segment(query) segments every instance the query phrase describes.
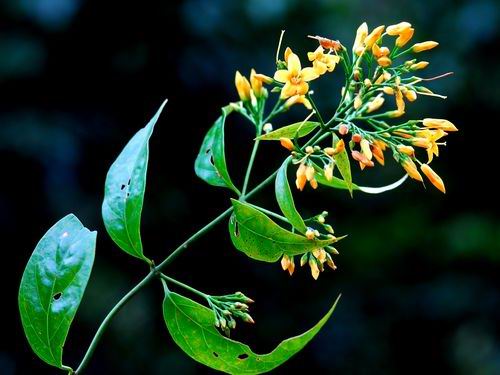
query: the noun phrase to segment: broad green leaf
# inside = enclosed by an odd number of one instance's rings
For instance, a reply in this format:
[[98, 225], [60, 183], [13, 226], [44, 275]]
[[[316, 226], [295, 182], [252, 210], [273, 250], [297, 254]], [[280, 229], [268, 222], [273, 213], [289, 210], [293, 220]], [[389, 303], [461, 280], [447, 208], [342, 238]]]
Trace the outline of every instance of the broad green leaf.
[[195, 162], [195, 172], [197, 176], [212, 186], [227, 187], [231, 189], [240, 196], [240, 192], [233, 183], [228, 173], [225, 155], [225, 148], [224, 131], [225, 121], [227, 117], [233, 110], [232, 106], [227, 106], [222, 109], [222, 115], [216, 121], [207, 133], [205, 137]]
[[288, 180], [287, 171], [289, 163], [291, 159], [289, 156], [283, 163], [281, 167], [280, 167], [276, 176], [275, 185], [275, 192], [277, 201], [280, 208], [284, 215], [293, 226], [297, 230], [302, 233], [306, 232], [307, 228], [301, 216], [297, 210], [294, 203], [293, 197]]
[[149, 141], [157, 121], [167, 101], [165, 100], [155, 115], [148, 124], [134, 135], [111, 166], [108, 172], [105, 184], [105, 194], [102, 206], [102, 214], [105, 226], [111, 238], [122, 250], [135, 257], [148, 261], [148, 257], [144, 257], [140, 231], [141, 215], [144, 199], [149, 152]]
[[310, 240], [301, 235], [293, 233], [279, 226], [266, 215], [260, 211], [246, 203], [232, 199], [232, 203], [234, 210], [229, 222], [229, 230], [232, 241], [235, 247], [251, 258], [262, 261], [271, 262], [275, 262], [280, 259], [283, 254], [291, 256], [300, 254], [329, 245], [335, 241], [334, 239], [319, 240], [317, 239]]
[[[343, 151], [336, 155], [334, 157], [337, 167], [339, 171], [347, 185], [347, 187], [352, 197], [352, 192], [354, 188], [352, 181], [352, 178], [349, 157], [345, 148]], [[334, 148], [339, 140], [338, 136], [332, 131], [333, 143]]]
[[300, 335], [284, 340], [269, 354], [260, 355], [253, 352], [248, 345], [232, 340], [220, 334], [214, 326], [214, 315], [211, 310], [185, 297], [167, 290], [163, 306], [164, 318], [168, 329], [174, 341], [185, 353], [195, 360], [213, 369], [231, 374], [260, 374], [268, 372], [281, 365], [302, 349], [315, 336], [328, 320], [335, 309], [339, 296], [327, 314], [312, 328]]
[[62, 351], [72, 321], [75, 315], [81, 300], [91, 272], [95, 254], [96, 232], [91, 232], [71, 213], [59, 221], [45, 234], [37, 245], [24, 271], [19, 292], [18, 301], [21, 319], [25, 334], [32, 349], [42, 360], [53, 366], [63, 368]]
[[297, 135], [297, 138], [303, 137], [309, 134], [320, 125], [320, 122], [307, 121], [305, 122], [300, 122], [285, 126], [278, 129], [269, 133], [260, 136], [256, 139], [265, 140], [278, 140], [281, 138], [295, 138]]

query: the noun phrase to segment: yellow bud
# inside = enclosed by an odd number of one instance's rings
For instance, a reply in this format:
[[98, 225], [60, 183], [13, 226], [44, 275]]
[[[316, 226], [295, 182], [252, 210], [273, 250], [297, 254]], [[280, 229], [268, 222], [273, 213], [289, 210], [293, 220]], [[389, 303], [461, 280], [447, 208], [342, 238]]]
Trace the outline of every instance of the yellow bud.
[[412, 156], [414, 155], [415, 151], [413, 147], [405, 145], [398, 145], [397, 147], [398, 151], [407, 155]]
[[383, 88], [383, 92], [388, 95], [394, 95], [394, 89], [392, 87], [386, 86]]
[[392, 64], [392, 60], [386, 56], [383, 56], [377, 60], [377, 63], [381, 66], [385, 68], [386, 68]]
[[362, 101], [360, 96], [359, 94], [355, 97], [354, 104], [354, 109], [356, 109], [356, 110], [360, 108], [362, 104]]
[[407, 22], [400, 22], [400, 23], [393, 25], [388, 26], [386, 30], [386, 33], [391, 36], [394, 36], [399, 35], [403, 33], [410, 28], [411, 28], [411, 24]]
[[372, 86], [372, 81], [371, 83], [370, 79], [366, 78], [364, 81], [364, 85], [368, 88]]
[[251, 69], [250, 80], [251, 86], [254, 93], [256, 97], [260, 97], [262, 95], [263, 91], [263, 86], [262, 81], [256, 78], [256, 71], [253, 69]]
[[290, 257], [289, 259], [288, 255], [284, 254], [281, 260], [281, 264], [282, 268], [284, 271], [287, 270], [290, 264]]
[[294, 256], [290, 257], [290, 261], [287, 270], [288, 268], [289, 275], [292, 276], [294, 272], [295, 268], [294, 257], [292, 257]]
[[398, 38], [396, 40], [395, 45], [399, 48], [400, 48], [407, 44], [409, 40], [413, 37], [414, 31], [414, 29], [410, 27], [399, 34]]
[[428, 50], [432, 49], [439, 45], [439, 43], [434, 41], [425, 41], [427, 42], [416, 43], [412, 48], [413, 52], [417, 53]]
[[304, 188], [307, 181], [305, 173], [306, 169], [306, 167], [304, 163], [301, 163], [296, 173], [296, 186], [298, 190], [302, 191]]
[[386, 82], [387, 81], [393, 76], [388, 72], [384, 72], [383, 74], [383, 78]]
[[403, 112], [405, 108], [405, 103], [404, 101], [402, 92], [400, 90], [396, 90], [395, 95], [397, 109], [399, 112]]
[[324, 149], [324, 153], [328, 155], [329, 156], [333, 156], [335, 153], [335, 149], [332, 147], [328, 147]]
[[306, 173], [305, 171], [307, 181], [311, 181], [314, 177], [315, 171], [313, 166], [310, 165], [306, 167]]
[[384, 25], [376, 27], [366, 38], [365, 37], [364, 43], [367, 49], [371, 48], [377, 41], [380, 37], [384, 31], [385, 26]]
[[318, 185], [318, 183], [316, 179], [314, 177], [312, 180], [311, 178], [310, 184], [313, 189], [317, 189]]
[[335, 146], [334, 155], [338, 154], [344, 151], [345, 149], [345, 143], [343, 139], [340, 139]]
[[307, 239], [312, 240], [315, 238], [315, 234], [313, 229], [309, 228], [308, 228], [305, 235]]
[[250, 94], [251, 90], [251, 87], [249, 82], [247, 78], [241, 75], [239, 71], [237, 71], [235, 75], [235, 85], [239, 96], [242, 101], [246, 101], [250, 100], [251, 96]]
[[332, 163], [328, 163], [330, 164], [325, 165], [324, 170], [324, 175], [327, 180], [330, 181], [333, 179], [333, 174], [334, 164]]
[[433, 129], [440, 129], [446, 132], [451, 132], [458, 131], [457, 127], [452, 123], [449, 121], [445, 119], [425, 118], [423, 121], [423, 125], [428, 128]]
[[426, 149], [432, 146], [432, 145], [428, 138], [416, 137], [414, 138], [412, 138], [411, 141], [412, 145], [416, 146], [417, 147], [426, 148]]
[[353, 52], [359, 56], [362, 52], [364, 49], [363, 45], [366, 37], [368, 34], [368, 27], [366, 23], [367, 22], [363, 22], [357, 29], [355, 41], [353, 47]]
[[296, 148], [295, 147], [292, 141], [288, 138], [283, 137], [279, 139], [282, 146], [290, 151], [292, 151]]
[[[377, 162], [383, 166], [385, 163], [384, 154], [381, 148], [376, 144], [372, 144], [372, 151], [373, 155], [377, 161]], [[375, 140], [374, 142], [376, 142]]]
[[410, 66], [410, 70], [416, 71], [414, 70], [420, 70], [426, 68], [429, 64], [429, 62], [425, 61], [420, 61], [420, 62], [413, 64]]
[[309, 265], [311, 270], [311, 274], [314, 279], [317, 280], [319, 276], [320, 271], [319, 270], [316, 259], [312, 258], [310, 258], [309, 261]]
[[403, 162], [401, 164], [410, 177], [414, 179], [419, 181], [423, 181], [422, 177], [418, 171], [416, 166], [414, 162], [409, 158], [405, 158]]
[[390, 118], [395, 118], [403, 116], [405, 112], [404, 110], [392, 110], [394, 111], [390, 111], [386, 112], [386, 115]]
[[378, 96], [368, 103], [367, 112], [368, 113], [370, 113], [377, 110], [382, 106], [384, 102], [384, 98], [380, 96]]
[[413, 90], [407, 90], [405, 93], [405, 97], [408, 101], [412, 102], [416, 100], [417, 99], [417, 95], [415, 91]]
[[446, 191], [444, 183], [440, 176], [431, 169], [431, 167], [426, 164], [422, 164], [424, 165], [421, 165], [421, 170], [424, 174], [435, 187], [439, 190], [444, 193], [446, 193]]
[[305, 148], [305, 152], [309, 154], [312, 154], [314, 152], [314, 148], [312, 146], [308, 146]]
[[362, 139], [360, 143], [361, 150], [368, 160], [371, 160], [373, 156], [370, 148], [370, 144], [368, 140], [366, 139]]

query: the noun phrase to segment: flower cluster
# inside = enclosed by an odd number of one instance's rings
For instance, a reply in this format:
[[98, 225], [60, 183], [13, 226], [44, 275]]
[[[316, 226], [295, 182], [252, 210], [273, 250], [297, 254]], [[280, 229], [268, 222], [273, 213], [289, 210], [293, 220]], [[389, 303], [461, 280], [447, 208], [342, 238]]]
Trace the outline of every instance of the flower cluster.
[[215, 326], [221, 330], [226, 336], [230, 337], [230, 330], [236, 328], [236, 322], [235, 318], [238, 318], [247, 323], [254, 323], [253, 319], [248, 312], [249, 308], [248, 304], [255, 302], [246, 296], [241, 292], [237, 292], [229, 295], [219, 296], [207, 296], [207, 301], [215, 316]]
[[[447, 97], [432, 92], [424, 83], [452, 74], [448, 73], [432, 78], [426, 78], [416, 75], [428, 66], [429, 62], [421, 60], [414, 55], [435, 48], [439, 44], [433, 40], [409, 44], [416, 32], [408, 21], [386, 27], [382, 25], [370, 30], [365, 22], [358, 27], [352, 49], [348, 50], [340, 41], [318, 36], [309, 36], [319, 44], [306, 55], [310, 66], [303, 66], [300, 58], [288, 46], [285, 50], [283, 60], [278, 59], [281, 43], [280, 39], [276, 61], [277, 69], [271, 77], [252, 72], [249, 81], [236, 72], [236, 85], [240, 98], [247, 108], [259, 108], [258, 97], [267, 97], [267, 91], [262, 84], [273, 85], [271, 91], [280, 93], [274, 108], [266, 120], [266, 133], [274, 129], [269, 120], [296, 104], [302, 104], [310, 113], [302, 124], [306, 123], [312, 117], [319, 125], [319, 131], [304, 144], [298, 143], [303, 136], [298, 130], [294, 137], [286, 136], [280, 137], [280, 144], [291, 152], [293, 164], [297, 165], [295, 185], [300, 192], [308, 185], [313, 189], [317, 189], [319, 184], [332, 181], [337, 164], [342, 180], [345, 176], [340, 164], [355, 162], [361, 170], [374, 167], [376, 162], [384, 167], [387, 160], [385, 156], [388, 152], [411, 178], [424, 183], [423, 174], [431, 184], [444, 193], [446, 189], [443, 181], [429, 165], [439, 154], [439, 147], [447, 144], [442, 140], [450, 133], [458, 130], [454, 124], [444, 119], [431, 118], [400, 120], [405, 114], [407, 105], [417, 100], [419, 96]], [[314, 93], [310, 87], [314, 81], [334, 71], [338, 65], [342, 67], [346, 81], [340, 92], [340, 102], [331, 119], [324, 119], [314, 101]], [[330, 255], [337, 251], [326, 248], [303, 254], [300, 264], [310, 264], [312, 274], [316, 279], [324, 263], [336, 268]], [[282, 268], [293, 274], [295, 267], [293, 257], [282, 257]], [[329, 134], [333, 138], [333, 142], [322, 144]]]

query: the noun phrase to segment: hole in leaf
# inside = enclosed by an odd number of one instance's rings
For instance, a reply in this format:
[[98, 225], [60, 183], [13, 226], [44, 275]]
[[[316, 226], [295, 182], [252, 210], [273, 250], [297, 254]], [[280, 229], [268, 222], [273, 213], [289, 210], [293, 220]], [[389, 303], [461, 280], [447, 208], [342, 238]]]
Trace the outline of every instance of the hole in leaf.
[[207, 155], [211, 152], [211, 148], [207, 148], [205, 152], [206, 155], [207, 153]]
[[126, 195], [128, 198], [130, 195], [130, 193], [128, 191]]
[[242, 355], [241, 353], [238, 357], [238, 359], [243, 360], [248, 358], [249, 357], [248, 354], [244, 353]]
[[214, 352], [213, 353], [213, 354], [215, 357], [219, 357], [218, 353]]
[[127, 183], [127, 185], [129, 185], [130, 187], [131, 179], [129, 179]]
[[121, 186], [121, 190], [125, 190], [123, 189], [127, 186], [123, 184]]
[[60, 292], [58, 293], [56, 293], [53, 297], [54, 300], [56, 301], [60, 299], [62, 295], [62, 293]]
[[[234, 228], [234, 235], [237, 237], [239, 237], [240, 233], [239, 230], [239, 226], [237, 221], [235, 221]], [[233, 220], [235, 220], [234, 218]]]
[[210, 162], [212, 165], [213, 166], [214, 166], [214, 162], [213, 155], [211, 155], [210, 158]]

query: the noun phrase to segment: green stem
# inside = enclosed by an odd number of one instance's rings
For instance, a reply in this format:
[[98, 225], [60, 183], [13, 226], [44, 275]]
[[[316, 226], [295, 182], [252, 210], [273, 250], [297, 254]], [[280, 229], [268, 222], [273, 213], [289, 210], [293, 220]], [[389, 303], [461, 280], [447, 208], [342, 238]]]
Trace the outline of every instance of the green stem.
[[259, 137], [262, 131], [262, 124], [261, 121], [258, 125], [257, 138], [254, 142], [254, 144], [248, 165], [246, 172], [243, 186], [241, 194], [241, 198], [245, 198], [244, 197], [248, 188], [248, 185], [250, 178], [251, 173], [260, 142], [260, 141]]
[[[222, 213], [198, 231], [191, 236], [182, 244], [173, 251], [167, 258], [151, 271], [113, 307], [104, 319], [98, 329], [80, 364], [74, 373], [76, 375], [80, 374], [88, 364], [104, 332], [113, 318], [125, 304], [126, 305], [133, 296], [144, 287], [153, 279], [154, 279], [158, 271], [169, 264], [189, 246], [190, 244], [203, 235], [232, 212], [233, 208], [229, 208]], [[267, 178], [245, 196], [241, 196], [244, 198], [249, 198], [263, 188], [272, 181], [273, 181], [278, 171], [277, 170]]]
[[195, 294], [203, 298], [207, 299], [209, 296], [206, 294], [194, 288], [168, 276], [162, 273], [160, 273], [160, 277], [165, 280], [170, 282]]

